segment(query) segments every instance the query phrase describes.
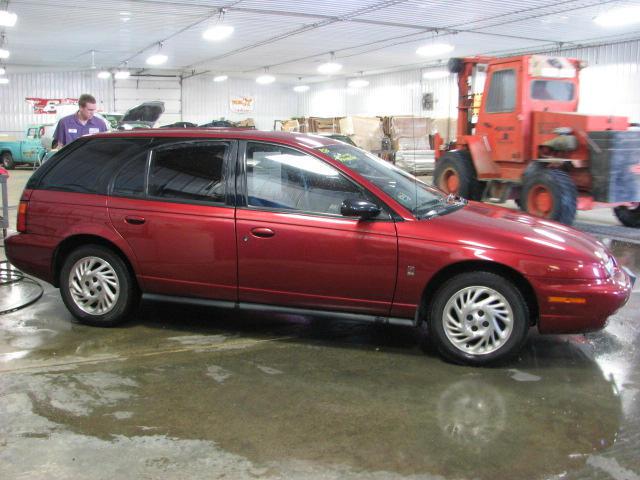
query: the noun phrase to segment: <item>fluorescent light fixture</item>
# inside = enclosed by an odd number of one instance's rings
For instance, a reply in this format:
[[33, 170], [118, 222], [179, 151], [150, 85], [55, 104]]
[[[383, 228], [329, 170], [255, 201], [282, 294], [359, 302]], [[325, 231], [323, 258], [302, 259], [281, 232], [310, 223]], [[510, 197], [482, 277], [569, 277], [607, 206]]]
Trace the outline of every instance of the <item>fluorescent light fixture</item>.
[[204, 40], [211, 41], [220, 41], [225, 39], [229, 37], [233, 34], [234, 30], [234, 26], [228, 25], [219, 24], [210, 28], [203, 32], [202, 36]]
[[226, 75], [217, 75], [219, 76], [215, 76], [213, 79], [214, 82], [223, 82], [227, 80], [228, 78], [228, 76]]
[[12, 27], [16, 25], [17, 19], [17, 14], [9, 12], [5, 10], [1, 10], [3, 11], [0, 11], [0, 26], [8, 27]]
[[264, 74], [256, 78], [256, 82], [263, 85], [270, 84], [274, 82], [275, 81], [275, 77], [271, 75], [267, 74]]
[[121, 71], [116, 71], [114, 75], [114, 78], [120, 80], [128, 79], [130, 76], [130, 72], [126, 70], [119, 70]]
[[5, 77], [1, 78], [0, 79], [0, 85], [4, 84], [5, 85], [9, 83], [9, 79]]
[[453, 45], [441, 43], [435, 43], [433, 44], [428, 44], [420, 47], [415, 51], [419, 55], [429, 57], [444, 55], [453, 51], [455, 47]]
[[302, 93], [310, 90], [310, 87], [307, 85], [298, 85], [294, 87], [293, 86], [293, 91], [300, 93]]
[[318, 66], [317, 71], [320, 73], [328, 75], [333, 74], [338, 72], [344, 67], [340, 64], [335, 62], [328, 62]]
[[609, 10], [595, 17], [594, 22], [599, 25], [605, 27], [618, 27], [631, 25], [636, 23], [640, 23], [640, 5], [633, 6], [629, 5]]
[[167, 62], [168, 58], [168, 56], [161, 54], [154, 54], [146, 59], [146, 63], [149, 65], [158, 66], [156, 65], [161, 65]]
[[5, 75], [6, 71], [4, 68], [0, 67], [0, 75]]
[[105, 71], [100, 71], [97, 75], [98, 78], [101, 79], [108, 79], [111, 77], [111, 73], [109, 71], [103, 70]]
[[9, 58], [10, 54], [10, 53], [8, 50], [0, 48], [0, 59], [5, 59]]
[[440, 79], [449, 77], [450, 73], [448, 71], [444, 70], [429, 70], [431, 71], [426, 71], [422, 74], [423, 79], [430, 79], [428, 80]]
[[351, 88], [361, 88], [366, 87], [369, 85], [369, 81], [364, 79], [355, 79], [348, 82], [348, 86]]

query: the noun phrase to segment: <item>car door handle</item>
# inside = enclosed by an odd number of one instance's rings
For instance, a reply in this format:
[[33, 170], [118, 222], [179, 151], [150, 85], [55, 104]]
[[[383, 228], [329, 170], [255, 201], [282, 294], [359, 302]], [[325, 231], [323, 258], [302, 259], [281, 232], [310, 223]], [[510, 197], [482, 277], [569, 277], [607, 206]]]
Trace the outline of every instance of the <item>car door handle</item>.
[[251, 230], [252, 235], [263, 238], [274, 237], [275, 233], [272, 229], [264, 227], [256, 227]]
[[143, 217], [133, 216], [125, 216], [124, 219], [126, 223], [133, 225], [140, 225], [144, 224], [147, 220]]

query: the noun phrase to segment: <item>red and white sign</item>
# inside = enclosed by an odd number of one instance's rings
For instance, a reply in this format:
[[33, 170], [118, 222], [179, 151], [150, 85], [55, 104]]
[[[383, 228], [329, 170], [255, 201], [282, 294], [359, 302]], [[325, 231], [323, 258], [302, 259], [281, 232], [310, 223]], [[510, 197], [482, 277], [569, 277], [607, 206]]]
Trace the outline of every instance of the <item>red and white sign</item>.
[[79, 99], [75, 98], [59, 98], [57, 99], [28, 97], [24, 99], [32, 106], [34, 114], [56, 114], [59, 106], [66, 105], [77, 105]]

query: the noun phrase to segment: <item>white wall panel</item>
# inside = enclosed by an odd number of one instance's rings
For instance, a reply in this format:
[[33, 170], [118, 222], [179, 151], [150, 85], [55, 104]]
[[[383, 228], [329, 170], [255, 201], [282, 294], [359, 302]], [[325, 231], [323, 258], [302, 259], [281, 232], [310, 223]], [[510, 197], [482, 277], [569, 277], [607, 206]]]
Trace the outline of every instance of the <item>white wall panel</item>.
[[[276, 83], [269, 85], [257, 85], [254, 80], [231, 79], [219, 83], [213, 82], [210, 76], [201, 75], [183, 80], [183, 120], [200, 124], [223, 118], [235, 121], [253, 118], [258, 129], [265, 130], [272, 130], [274, 121], [290, 118], [297, 115], [297, 101], [296, 94], [291, 90], [291, 86]], [[249, 96], [255, 98], [254, 111], [245, 114], [230, 112], [230, 97]]]
[[[457, 117], [457, 85], [453, 76], [435, 80], [422, 79], [422, 70], [411, 70], [363, 77], [370, 81], [369, 87], [355, 90], [347, 88], [347, 81], [342, 79], [312, 84], [310, 91], [299, 96], [298, 109], [300, 115], [313, 116], [376, 115], [423, 115], [436, 118]], [[629, 116], [631, 121], [640, 122], [640, 40], [615, 44], [557, 51], [546, 53], [584, 59], [590, 66], [581, 72], [581, 87], [579, 111], [585, 113]], [[422, 93], [434, 93], [435, 107], [433, 111], [426, 111], [421, 108]]]
[[20, 137], [27, 125], [38, 123], [55, 123], [58, 115], [52, 114], [34, 114], [31, 105], [24, 99], [28, 97], [47, 98], [77, 98], [83, 93], [90, 93], [96, 97], [99, 109], [105, 111], [113, 111], [112, 81], [96, 79], [95, 72], [64, 72], [48, 73], [39, 72], [35, 73], [8, 74], [10, 82], [8, 85], [0, 85], [0, 133], [14, 135]]

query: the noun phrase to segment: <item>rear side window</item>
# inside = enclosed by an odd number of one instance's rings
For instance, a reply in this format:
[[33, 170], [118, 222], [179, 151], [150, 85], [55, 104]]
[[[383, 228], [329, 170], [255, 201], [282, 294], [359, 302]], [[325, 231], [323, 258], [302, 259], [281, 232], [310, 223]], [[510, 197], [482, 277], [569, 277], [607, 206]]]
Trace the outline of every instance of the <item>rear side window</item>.
[[133, 138], [102, 138], [89, 140], [59, 160], [49, 169], [40, 182], [39, 188], [45, 189], [94, 194], [106, 194], [109, 181], [115, 170], [132, 158], [143, 152], [151, 139]]
[[180, 144], [168, 147], [164, 147], [153, 152], [148, 184], [148, 196], [169, 200], [192, 202], [225, 203], [225, 181], [223, 173], [224, 161], [229, 148], [227, 143], [218, 143], [208, 142], [197, 144]]
[[574, 84], [571, 82], [555, 80], [534, 80], [531, 85], [531, 95], [533, 99], [541, 100], [564, 101], [572, 101], [574, 94]]
[[487, 102], [486, 109], [487, 113], [513, 112], [515, 107], [516, 95], [516, 80], [515, 69], [502, 70], [495, 71], [492, 76]]
[[144, 152], [135, 156], [125, 163], [116, 175], [112, 192], [114, 196], [141, 198], [146, 197], [145, 186], [146, 169], [148, 152]]

